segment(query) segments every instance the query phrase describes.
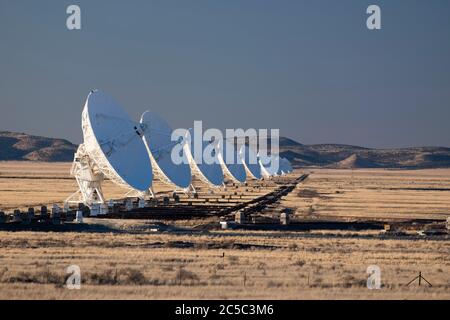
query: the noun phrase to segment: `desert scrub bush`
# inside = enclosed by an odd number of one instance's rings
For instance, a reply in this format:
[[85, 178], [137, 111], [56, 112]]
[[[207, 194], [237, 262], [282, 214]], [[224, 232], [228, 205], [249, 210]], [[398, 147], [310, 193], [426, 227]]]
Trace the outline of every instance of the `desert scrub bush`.
[[278, 288], [283, 286], [283, 283], [282, 282], [270, 280], [270, 281], [267, 282], [266, 286], [269, 288]]
[[124, 269], [108, 269], [98, 273], [92, 273], [88, 274], [87, 279], [87, 283], [98, 285], [144, 285], [148, 282], [146, 277], [140, 270], [131, 268], [126, 268]]
[[227, 256], [228, 261], [231, 263], [237, 263], [239, 260], [240, 259], [236, 256]]
[[293, 263], [293, 266], [303, 267], [306, 263], [304, 260], [300, 259], [296, 261]]
[[137, 269], [127, 268], [121, 270], [119, 275], [120, 283], [121, 284], [122, 284], [143, 285], [147, 283], [147, 279], [143, 273], [139, 270]]
[[21, 271], [16, 274], [11, 275], [8, 277], [3, 276], [3, 282], [15, 283], [19, 282], [20, 283], [26, 283], [49, 284], [53, 284], [60, 285], [64, 284], [65, 279], [65, 275], [55, 273], [48, 270], [43, 270], [36, 272], [31, 272]]
[[346, 275], [343, 279], [344, 282], [343, 285], [344, 288], [349, 288], [353, 286], [356, 283], [357, 279], [352, 275]]
[[320, 193], [313, 189], [302, 189], [304, 190], [300, 190], [297, 194], [298, 197], [303, 198], [313, 198], [320, 197]]
[[36, 273], [37, 278], [41, 280], [42, 282], [40, 283], [59, 284], [63, 284], [65, 279], [65, 275], [61, 274], [58, 274], [47, 269]]
[[176, 272], [174, 280], [180, 284], [184, 281], [188, 280], [189, 281], [194, 282], [199, 280], [199, 279], [198, 275], [193, 272], [192, 272], [181, 267], [180, 267], [178, 271]]
[[164, 243], [163, 247], [168, 248], [190, 248], [194, 247], [194, 244], [190, 242], [182, 241], [168, 241]]
[[256, 267], [258, 270], [265, 270], [263, 269], [267, 268], [267, 264], [263, 262], [259, 262]]
[[323, 279], [320, 277], [314, 277], [316, 278], [312, 278], [311, 281], [310, 287], [316, 287], [314, 288], [321, 287], [323, 286]]
[[218, 263], [220, 264], [218, 264], [215, 266], [217, 270], [223, 270], [224, 268], [224, 264]]
[[11, 276], [7, 277], [6, 282], [13, 283], [39, 283], [38, 278], [33, 274], [27, 272], [21, 271], [14, 275], [9, 275]]
[[108, 269], [101, 272], [95, 273], [91, 273], [87, 274], [87, 282], [91, 284], [100, 285], [114, 285], [118, 284], [118, 275], [117, 270]]
[[264, 275], [266, 275], [266, 271], [267, 265], [263, 262], [259, 262], [261, 263], [258, 263], [256, 268], [258, 269], [256, 270], [260, 270], [262, 271], [262, 275], [266, 276]]

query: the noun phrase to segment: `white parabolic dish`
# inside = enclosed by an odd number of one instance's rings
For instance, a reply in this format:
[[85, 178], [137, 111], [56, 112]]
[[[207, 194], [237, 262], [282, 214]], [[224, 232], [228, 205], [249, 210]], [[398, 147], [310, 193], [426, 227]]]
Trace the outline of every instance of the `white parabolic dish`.
[[246, 173], [245, 169], [241, 155], [236, 148], [232, 144], [225, 140], [222, 140], [218, 147], [219, 151], [219, 155], [218, 156], [223, 168], [225, 173], [234, 181], [242, 183], [246, 181]]
[[160, 175], [160, 179], [164, 182], [167, 182], [181, 188], [187, 188], [191, 182], [191, 170], [184, 151], [182, 155], [183, 159], [183, 163], [177, 164], [174, 163], [171, 156], [172, 150], [179, 142], [171, 140], [172, 129], [164, 119], [154, 112], [147, 111], [143, 113], [140, 121], [145, 127], [144, 136], [144, 140], [152, 162], [152, 167], [156, 170], [155, 177]]
[[[193, 169], [193, 173], [198, 175], [198, 177], [206, 183], [215, 186], [221, 186], [224, 180], [222, 168], [219, 161], [217, 151], [213, 156], [213, 163], [206, 163], [203, 156], [206, 148], [217, 150], [217, 143], [213, 142], [203, 141], [203, 139], [197, 140], [199, 142], [198, 146], [201, 153], [200, 156], [202, 160], [200, 164], [195, 161], [195, 153], [194, 142], [196, 141], [194, 135], [194, 130], [190, 130], [190, 139], [187, 133], [185, 148], [185, 152], [191, 165]], [[215, 145], [214, 148], [211, 144]]]
[[280, 158], [279, 168], [278, 172], [280, 173], [278, 174], [286, 174], [292, 171], [291, 169], [292, 169], [289, 161], [285, 158]]
[[263, 158], [260, 157], [260, 160], [261, 174], [265, 177], [275, 176], [279, 167], [279, 157], [274, 155], [269, 155], [271, 156], [266, 156]]
[[118, 184], [141, 191], [146, 191], [151, 187], [152, 181], [152, 172], [150, 159], [142, 139], [142, 129], [138, 123], [131, 120], [128, 115], [114, 99], [105, 94], [98, 91], [92, 91], [87, 98], [82, 115], [82, 126], [84, 138], [84, 143], [86, 150], [104, 175]]
[[262, 179], [261, 170], [257, 155], [247, 146], [243, 144], [240, 150], [241, 155], [244, 161], [244, 164], [248, 171], [249, 171], [253, 178], [258, 179]]
[[288, 159], [284, 158], [280, 158], [282, 159], [280, 160], [282, 164], [282, 169], [284, 173], [289, 173], [293, 171], [291, 163]]
[[287, 171], [289, 173], [293, 171], [292, 165], [290, 161], [288, 159], [284, 158], [285, 160]]

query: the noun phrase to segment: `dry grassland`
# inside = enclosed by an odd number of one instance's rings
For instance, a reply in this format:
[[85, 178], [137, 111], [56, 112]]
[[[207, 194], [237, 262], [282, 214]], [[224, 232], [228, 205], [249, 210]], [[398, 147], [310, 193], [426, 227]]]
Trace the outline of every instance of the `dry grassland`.
[[[0, 299], [131, 299], [135, 298], [152, 299], [368, 299], [450, 299], [450, 244], [448, 240], [409, 238], [388, 239], [380, 236], [378, 231], [345, 232], [340, 231], [288, 232], [264, 231], [216, 231], [152, 232], [153, 224], [149, 221], [87, 219], [90, 225], [99, 224], [106, 226], [107, 232], [12, 232], [0, 231]], [[395, 171], [379, 170], [315, 170], [309, 179], [281, 201], [281, 205], [296, 208], [297, 217], [328, 217], [368, 219], [393, 217], [442, 218], [450, 212], [449, 191], [440, 191], [450, 186], [450, 170]], [[76, 187], [74, 181], [68, 178], [69, 164], [37, 164], [0, 162], [0, 204], [2, 208], [22, 207], [63, 201]], [[81, 290], [70, 290], [65, 287], [65, 268], [73, 264], [80, 266], [82, 282]], [[381, 268], [382, 289], [370, 290], [366, 288], [367, 267], [374, 264]], [[420, 272], [433, 286], [405, 285]], [[108, 182], [104, 190], [108, 197], [123, 197], [123, 191]]]
[[295, 208], [297, 217], [306, 218], [326, 218], [367, 219], [445, 219], [450, 215], [450, 169], [414, 170], [393, 170], [371, 169], [346, 170], [326, 169], [318, 169], [313, 171], [309, 178], [285, 198], [281, 205]]
[[[208, 234], [131, 234], [45, 233], [23, 232], [12, 233], [2, 232], [0, 239], [0, 299], [44, 299], [130, 299], [134, 298], [157, 299], [252, 299], [409, 299], [450, 299], [450, 244], [445, 241], [363, 239], [351, 234], [332, 235], [311, 233], [307, 236], [291, 233], [283, 233], [235, 232], [212, 232]], [[65, 268], [73, 264], [80, 265], [83, 284], [80, 290], [70, 290], [64, 287]], [[373, 264], [380, 266], [383, 287], [379, 290], [366, 289], [366, 268]], [[406, 285], [420, 270], [433, 287]]]

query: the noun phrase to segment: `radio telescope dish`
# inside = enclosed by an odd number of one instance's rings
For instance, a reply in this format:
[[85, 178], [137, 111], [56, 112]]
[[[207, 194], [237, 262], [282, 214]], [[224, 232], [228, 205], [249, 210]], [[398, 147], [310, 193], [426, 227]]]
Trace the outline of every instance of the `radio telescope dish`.
[[283, 158], [285, 161], [286, 170], [288, 170], [285, 172], [290, 173], [293, 171], [293, 170], [291, 162], [288, 159], [284, 158]]
[[218, 157], [225, 175], [226, 175], [235, 182], [242, 183], [246, 181], [246, 174], [245, 167], [243, 163], [243, 159], [235, 146], [224, 139], [218, 146], [219, 152]]
[[260, 162], [260, 168], [262, 177], [267, 178], [269, 178], [271, 175], [264, 165], [263, 165], [261, 161]]
[[[224, 178], [223, 172], [218, 157], [217, 146], [217, 142], [211, 141], [213, 142], [203, 141], [202, 137], [198, 137], [197, 147], [200, 148], [197, 152], [201, 162], [196, 162], [195, 155], [195, 146], [196, 138], [194, 135], [194, 130], [189, 130], [190, 136], [187, 132], [186, 137], [186, 142], [184, 146], [185, 150], [185, 154], [187, 155], [193, 174], [197, 176], [201, 180], [207, 184], [214, 187], [220, 186], [223, 184]], [[213, 159], [212, 163], [208, 163], [205, 161], [204, 152], [206, 148], [212, 150], [211, 155]]]
[[244, 145], [241, 146], [240, 152], [241, 156], [244, 161], [244, 165], [252, 177], [256, 179], [260, 179], [262, 178], [261, 169], [259, 162], [258, 157], [248, 146]]
[[259, 159], [261, 171], [262, 176], [266, 178], [277, 175], [277, 173], [279, 166], [279, 157], [274, 155], [270, 155], [272, 156], [267, 156], [261, 157], [260, 155], [260, 161]]
[[181, 188], [188, 188], [191, 182], [191, 170], [184, 152], [182, 156], [184, 161], [178, 165], [174, 163], [171, 156], [172, 150], [177, 144], [181, 143], [181, 141], [172, 141], [171, 139], [172, 129], [164, 119], [154, 112], [147, 111], [142, 114], [140, 122], [145, 128], [144, 136], [144, 141], [151, 160], [154, 171], [154, 176], [163, 182], [170, 185]]
[[285, 175], [286, 173], [286, 167], [285, 163], [282, 158], [280, 160], [280, 164], [278, 172], [279, 175]]
[[[75, 177], [80, 188], [77, 193], [81, 193], [83, 202], [89, 206], [105, 202], [101, 190], [101, 182], [106, 177], [121, 186], [142, 192], [147, 191], [152, 183], [152, 172], [150, 159], [142, 139], [143, 129], [141, 125], [130, 119], [128, 115], [114, 99], [103, 93], [95, 90], [88, 95], [82, 114], [82, 126], [84, 141], [76, 152], [71, 172]], [[75, 194], [65, 201], [67, 202], [74, 196]]]
[[289, 160], [285, 158], [283, 158], [281, 159], [284, 173], [287, 173], [285, 174], [292, 172], [292, 166]]
[[271, 160], [270, 157], [266, 156], [260, 156], [258, 161], [259, 163], [262, 177], [267, 178], [271, 176], [270, 171], [269, 169], [271, 164]]
[[285, 158], [280, 158], [279, 173], [279, 174], [283, 174], [283, 175], [288, 173], [292, 171], [292, 167], [289, 161]]

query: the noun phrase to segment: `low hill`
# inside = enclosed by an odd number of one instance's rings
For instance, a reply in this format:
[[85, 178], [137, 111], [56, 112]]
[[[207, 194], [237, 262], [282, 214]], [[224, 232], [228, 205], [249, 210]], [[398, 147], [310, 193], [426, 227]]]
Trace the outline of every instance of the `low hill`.
[[77, 146], [66, 140], [29, 135], [23, 133], [19, 133], [4, 131], [0, 131], [0, 160], [20, 160], [43, 161], [53, 162], [62, 161], [72, 161]]
[[368, 160], [363, 158], [357, 154], [353, 154], [347, 158], [329, 166], [329, 167], [334, 168], [344, 169], [365, 168], [374, 168], [379, 167], [378, 165]]
[[[356, 146], [340, 144], [327, 144], [305, 145], [286, 137], [280, 137], [279, 142], [280, 155], [290, 160], [294, 167], [317, 167], [340, 168], [401, 168], [408, 169], [431, 168], [445, 168], [450, 167], [450, 148], [436, 147], [427, 147], [392, 149], [372, 149]], [[24, 133], [19, 133], [4, 131], [0, 131], [0, 160], [21, 160], [59, 162], [71, 161], [78, 146], [66, 140], [29, 135]]]
[[446, 168], [450, 167], [450, 148], [438, 147], [425, 147], [409, 148], [387, 149], [372, 149], [356, 146], [337, 144], [304, 145], [299, 143], [296, 146], [291, 143], [287, 146], [280, 143], [280, 154], [288, 159], [293, 163], [294, 167], [317, 167], [352, 168], [400, 168], [409, 169], [432, 168]]

